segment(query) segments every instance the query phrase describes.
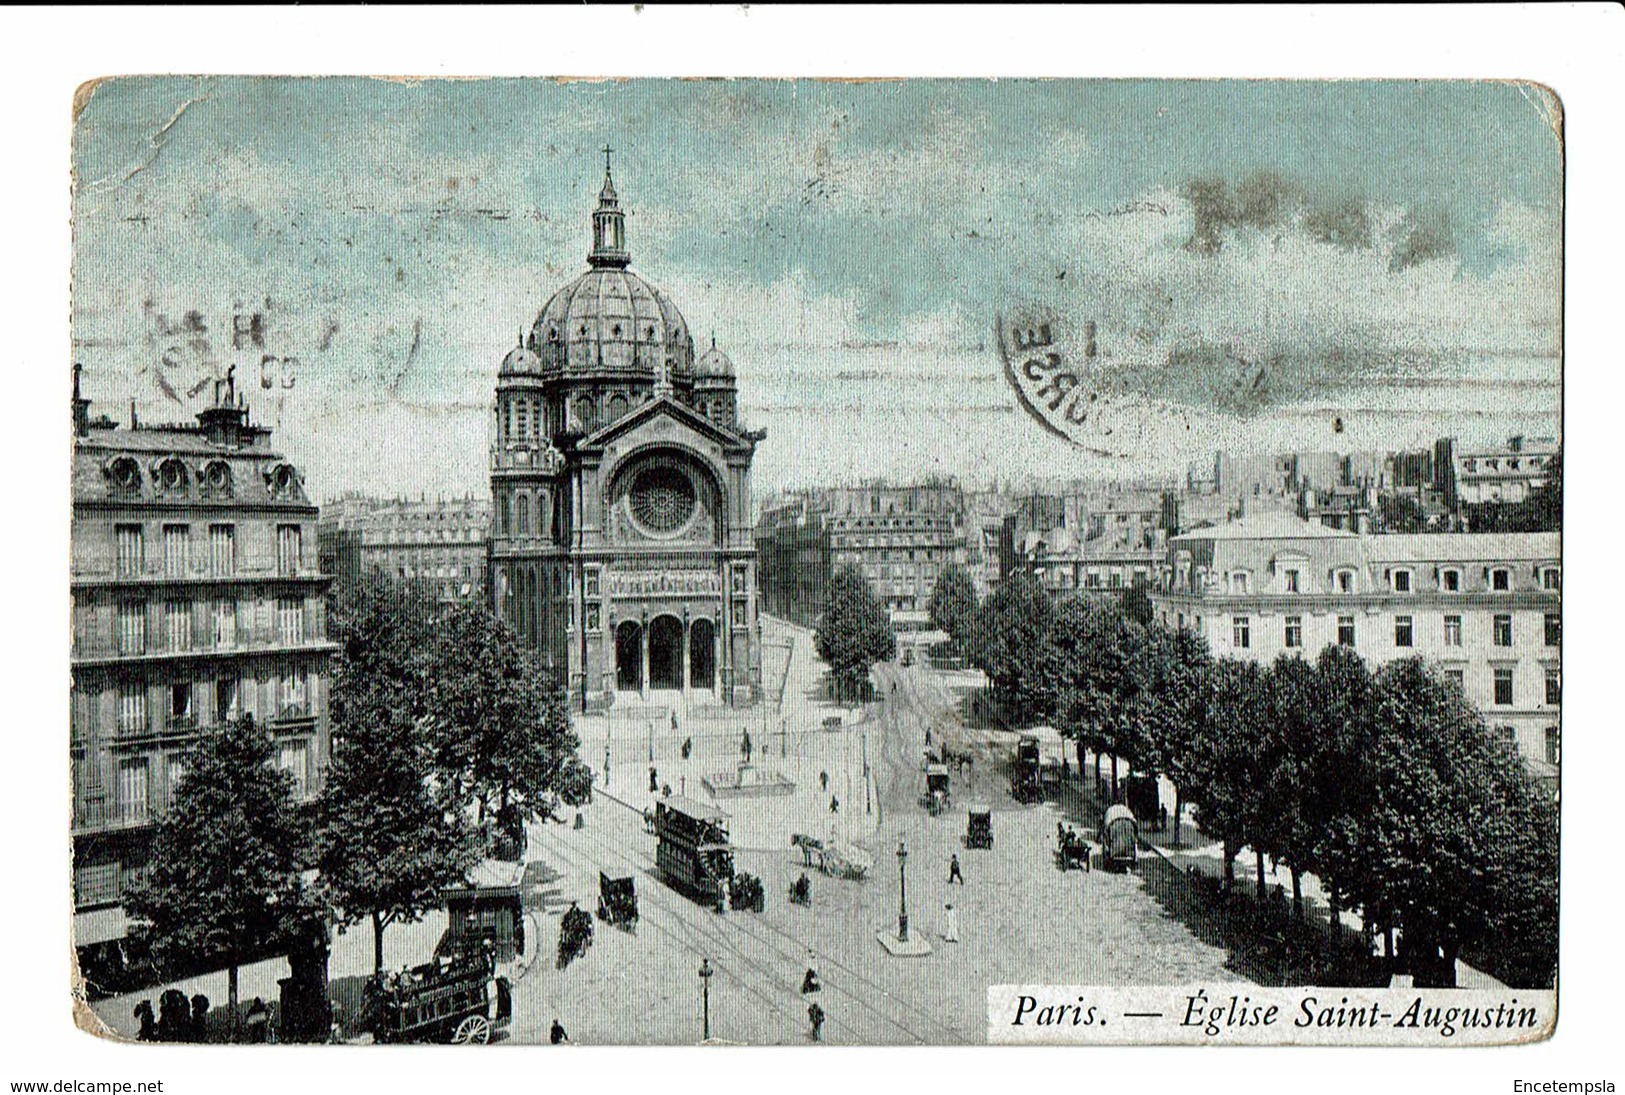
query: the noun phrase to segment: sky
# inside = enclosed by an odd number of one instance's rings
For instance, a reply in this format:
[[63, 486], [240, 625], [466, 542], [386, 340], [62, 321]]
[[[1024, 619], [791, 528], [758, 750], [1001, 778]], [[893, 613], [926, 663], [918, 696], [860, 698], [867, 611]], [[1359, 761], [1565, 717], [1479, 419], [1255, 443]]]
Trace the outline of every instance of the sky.
[[[754, 464], [757, 495], [779, 487], [946, 473], [968, 480], [1175, 475], [1221, 446], [1235, 450], [1372, 449], [1559, 433], [1561, 421], [1562, 159], [1559, 104], [1542, 88], [1507, 83], [1168, 81], [540, 81], [161, 77], [104, 81], [84, 102], [74, 130], [73, 349], [96, 409], [146, 422], [187, 420], [229, 365], [319, 499], [347, 490], [414, 495], [487, 494], [491, 410], [498, 363], [554, 292], [584, 269], [605, 144], [610, 145], [635, 271], [670, 294], [702, 345], [713, 336], [736, 364], [744, 423], [767, 430]], [[1096, 322], [1115, 389], [1138, 400], [1133, 436], [1109, 455], [1070, 445], [1030, 420], [1007, 381], [994, 342], [994, 317], [1032, 304]], [[1216, 380], [1239, 362], [1264, 363], [1270, 379], [1261, 396], [1239, 405]]]

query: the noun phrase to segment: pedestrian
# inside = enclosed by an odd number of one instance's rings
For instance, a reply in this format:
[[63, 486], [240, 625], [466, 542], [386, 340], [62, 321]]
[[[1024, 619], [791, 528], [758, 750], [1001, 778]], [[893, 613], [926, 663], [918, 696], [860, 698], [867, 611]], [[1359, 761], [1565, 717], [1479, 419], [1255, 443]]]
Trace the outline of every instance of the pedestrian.
[[1159, 804], [1159, 831], [1166, 831], [1168, 826], [1168, 810], [1166, 804]]
[[827, 771], [821, 771], [819, 775], [821, 790], [828, 790], [828, 784], [829, 780]]
[[953, 903], [949, 902], [945, 904], [945, 926], [943, 936], [944, 941], [951, 942], [958, 942], [958, 913]]
[[191, 1040], [198, 1043], [206, 1042], [207, 1038], [207, 1019], [210, 1008], [210, 1001], [206, 995], [200, 993], [192, 996], [191, 1001], [192, 1027]]
[[821, 983], [814, 968], [810, 965], [805, 973], [801, 989], [802, 994], [816, 993], [821, 991]]
[[825, 1013], [816, 1001], [808, 1006], [808, 1015], [811, 1026], [811, 1035], [813, 1041], [822, 1041], [822, 1029], [825, 1017]]
[[671, 728], [674, 733], [679, 729], [678, 719], [674, 710], [671, 714]]
[[692, 747], [692, 737], [687, 737], [683, 742], [681, 748], [681, 758], [686, 761], [690, 758]]
[[610, 779], [610, 747], [606, 740], [605, 752], [604, 771], [604, 785], [607, 789]]
[[749, 764], [752, 751], [752, 743], [747, 729], [743, 734], [741, 745], [741, 751], [743, 758], [745, 764]]
[[832, 795], [830, 801], [830, 812], [833, 814], [838, 813], [839, 805], [837, 797]]
[[137, 1038], [141, 1041], [156, 1041], [158, 1037], [158, 1032], [152, 1003], [150, 999], [144, 1000], [137, 1004], [133, 1011], [133, 1017], [139, 1021], [139, 1027]]
[[658, 792], [659, 784], [658, 782], [657, 769], [652, 765], [649, 770], [649, 792], [652, 794]]
[[269, 1013], [263, 998], [255, 996], [250, 1006], [245, 1022], [249, 1042], [257, 1044], [266, 1042], [269, 1022]]
[[550, 1033], [550, 1043], [554, 1045], [568, 1043], [569, 1039], [560, 1021], [556, 1018], [552, 1021]]
[[961, 885], [965, 885], [959, 861], [956, 854], [951, 855], [949, 884], [957, 883]]

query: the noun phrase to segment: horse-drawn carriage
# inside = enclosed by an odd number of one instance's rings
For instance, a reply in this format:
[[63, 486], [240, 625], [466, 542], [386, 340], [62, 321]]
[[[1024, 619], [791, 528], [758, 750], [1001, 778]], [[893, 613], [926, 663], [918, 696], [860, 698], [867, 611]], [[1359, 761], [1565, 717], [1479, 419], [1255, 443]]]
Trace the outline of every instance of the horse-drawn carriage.
[[966, 849], [990, 849], [993, 844], [993, 835], [991, 823], [991, 809], [979, 806], [971, 806], [968, 810], [966, 834], [964, 840]]
[[1101, 832], [1102, 864], [1108, 868], [1127, 870], [1135, 866], [1137, 859], [1138, 824], [1132, 812], [1125, 804], [1115, 804], [1106, 811]]
[[438, 1042], [483, 1044], [490, 1041], [494, 1033], [507, 1029], [512, 1015], [512, 990], [507, 978], [494, 975], [494, 961], [488, 953], [455, 955], [393, 974], [383, 973], [368, 980], [363, 991], [363, 1026], [378, 1043]]
[[852, 880], [862, 880], [873, 866], [873, 859], [862, 849], [855, 846], [834, 841], [827, 842], [808, 835], [794, 833], [791, 844], [802, 849], [805, 867], [816, 867], [825, 874]]
[[1062, 871], [1077, 868], [1088, 871], [1090, 867], [1091, 848], [1088, 842], [1071, 827], [1057, 823], [1057, 862]]
[[725, 911], [734, 875], [732, 852], [725, 823], [726, 814], [719, 809], [679, 796], [670, 796], [656, 802], [654, 814], [654, 827], [658, 840], [656, 864], [662, 879], [674, 888], [719, 911]]
[[930, 815], [935, 816], [950, 804], [949, 777], [949, 770], [946, 764], [928, 763], [925, 767], [925, 783], [920, 802]]
[[636, 924], [639, 915], [633, 875], [611, 876], [600, 870], [600, 897], [598, 907], [598, 918], [608, 923], [629, 929]]
[[1010, 775], [1012, 796], [1019, 802], [1029, 804], [1041, 801], [1043, 795], [1041, 779], [1041, 756], [1039, 738], [1030, 734], [1023, 734], [1018, 741], [1016, 751], [1011, 764]]

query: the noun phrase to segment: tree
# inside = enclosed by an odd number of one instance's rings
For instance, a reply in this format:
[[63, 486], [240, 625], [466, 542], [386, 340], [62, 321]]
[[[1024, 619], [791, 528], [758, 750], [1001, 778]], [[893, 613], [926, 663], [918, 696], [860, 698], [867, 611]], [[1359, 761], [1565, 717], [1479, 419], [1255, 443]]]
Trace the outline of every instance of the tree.
[[[1388, 663], [1378, 675], [1374, 713], [1379, 740], [1371, 758], [1379, 795], [1367, 834], [1366, 882], [1380, 907], [1395, 912], [1404, 931], [1405, 959], [1420, 986], [1453, 986], [1457, 955], [1489, 938], [1492, 925], [1527, 919], [1538, 947], [1549, 944], [1552, 949], [1524, 965], [1555, 967], [1556, 915], [1556, 812], [1542, 807], [1537, 790], [1512, 748], [1490, 734], [1478, 711], [1418, 657]], [[1545, 903], [1542, 884], [1525, 885], [1530, 875], [1551, 880], [1551, 903]], [[1533, 909], [1516, 904], [1532, 898], [1537, 902]]]
[[529, 816], [550, 816], [560, 804], [580, 805], [592, 778], [589, 771], [582, 780], [579, 740], [571, 726], [564, 689], [557, 679], [542, 672], [535, 655], [483, 602], [467, 601], [450, 607], [439, 623], [431, 667], [437, 773], [443, 783], [475, 798], [482, 821], [493, 801], [500, 815], [512, 804]]
[[1125, 590], [1122, 599], [1122, 612], [1125, 617], [1135, 622], [1144, 628], [1150, 628], [1155, 620], [1154, 608], [1145, 587], [1134, 585]]
[[1090, 597], [1072, 596], [1057, 604], [1033, 665], [1034, 690], [1052, 713], [1061, 732], [1098, 753], [1112, 757], [1112, 798], [1118, 799], [1117, 759], [1126, 758], [1132, 766], [1143, 761], [1148, 752], [1143, 731], [1142, 683], [1147, 679], [1145, 630], [1111, 605]]
[[1205, 640], [1188, 628], [1170, 629], [1154, 625], [1148, 632], [1145, 664], [1147, 677], [1143, 690], [1143, 720], [1146, 748], [1145, 764], [1154, 772], [1168, 776], [1175, 788], [1174, 842], [1179, 843], [1183, 800], [1197, 779], [1196, 747], [1207, 734], [1209, 681], [1213, 661]]
[[439, 905], [441, 888], [460, 881], [476, 855], [459, 794], [435, 778], [429, 665], [433, 649], [433, 609], [418, 589], [381, 579], [352, 585], [336, 600], [331, 632], [339, 644], [332, 689], [333, 762], [319, 805], [319, 860], [324, 886], [343, 920], [352, 923], [369, 917], [373, 925], [375, 970], [383, 970], [383, 931], [394, 922], [412, 922]]
[[1050, 623], [1053, 608], [1049, 595], [1032, 576], [1018, 571], [1003, 580], [993, 594], [984, 601], [975, 616], [967, 652], [970, 661], [987, 674], [995, 703], [1011, 718], [1022, 724], [1048, 715], [1047, 700], [1034, 685], [1033, 666]]
[[836, 572], [831, 581], [827, 605], [817, 622], [815, 641], [818, 654], [831, 666], [838, 702], [849, 696], [859, 696], [873, 663], [890, 659], [896, 652], [896, 641], [889, 615], [859, 570], [849, 564]]
[[953, 653], [963, 655], [966, 643], [970, 635], [979, 605], [975, 587], [968, 573], [959, 564], [949, 564], [939, 575], [928, 606], [932, 625], [948, 634]]
[[1193, 742], [1191, 772], [1203, 830], [1220, 838], [1225, 852], [1224, 877], [1227, 886], [1234, 880], [1233, 858], [1257, 831], [1256, 792], [1257, 771], [1254, 760], [1261, 731], [1267, 715], [1263, 671], [1253, 663], [1224, 657], [1215, 661], [1209, 679], [1205, 733]]
[[206, 958], [223, 960], [228, 966], [228, 1005], [233, 1041], [237, 1034], [239, 963], [257, 955], [289, 927], [302, 910], [299, 877], [308, 837], [294, 804], [292, 777], [273, 767], [274, 748], [270, 736], [249, 717], [202, 734], [185, 755], [182, 779], [154, 834], [150, 874], [130, 890], [125, 903], [130, 915], [150, 922], [155, 952], [161, 962]]
[[1324, 802], [1317, 793], [1317, 769], [1323, 761], [1322, 743], [1328, 738], [1322, 719], [1326, 705], [1323, 683], [1315, 665], [1298, 656], [1282, 654], [1270, 668], [1266, 678], [1268, 715], [1263, 736], [1266, 747], [1259, 759], [1262, 774], [1260, 792], [1263, 800], [1257, 838], [1266, 851], [1289, 866], [1291, 872], [1294, 910], [1301, 918], [1304, 909], [1300, 874], [1316, 867], [1316, 853], [1325, 827]]

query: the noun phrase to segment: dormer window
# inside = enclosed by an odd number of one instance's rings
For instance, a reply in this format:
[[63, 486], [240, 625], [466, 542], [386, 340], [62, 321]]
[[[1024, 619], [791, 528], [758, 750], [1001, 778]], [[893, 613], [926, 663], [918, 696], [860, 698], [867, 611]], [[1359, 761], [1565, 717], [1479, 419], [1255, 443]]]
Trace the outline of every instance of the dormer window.
[[1300, 571], [1296, 568], [1289, 568], [1284, 571], [1284, 588], [1286, 593], [1300, 593]]
[[141, 476], [139, 466], [134, 458], [122, 456], [115, 459], [108, 465], [106, 474], [118, 490], [128, 493], [139, 491], [141, 484]]
[[1454, 593], [1460, 591], [1461, 586], [1459, 569], [1448, 568], [1440, 571], [1440, 587], [1442, 591]]
[[1232, 595], [1246, 595], [1249, 590], [1248, 573], [1241, 571], [1230, 573], [1230, 591]]
[[1392, 572], [1391, 578], [1393, 591], [1399, 593], [1407, 593], [1411, 591], [1411, 572], [1407, 569], [1397, 569]]
[[207, 464], [203, 470], [202, 480], [209, 492], [218, 495], [227, 495], [231, 494], [232, 479], [229, 465], [225, 461], [217, 460]]
[[1354, 592], [1354, 571], [1349, 569], [1336, 571], [1336, 584], [1338, 592], [1348, 594]]
[[1496, 591], [1510, 591], [1510, 571], [1505, 568], [1497, 568], [1491, 571], [1491, 590]]
[[156, 479], [159, 489], [167, 493], [177, 494], [185, 491], [188, 479], [184, 464], [177, 458], [170, 458], [163, 461], [159, 466]]
[[1547, 591], [1560, 592], [1561, 588], [1560, 579], [1560, 568], [1551, 566], [1540, 569], [1541, 587]]

